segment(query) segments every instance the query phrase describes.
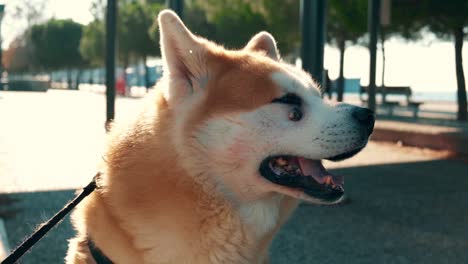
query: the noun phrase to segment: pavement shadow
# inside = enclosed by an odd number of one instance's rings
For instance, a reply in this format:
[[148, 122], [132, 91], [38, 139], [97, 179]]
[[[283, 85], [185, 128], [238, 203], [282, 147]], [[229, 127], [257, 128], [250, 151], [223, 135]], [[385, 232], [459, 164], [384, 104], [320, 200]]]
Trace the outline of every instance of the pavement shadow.
[[436, 160], [423, 162], [390, 164], [345, 168], [334, 171], [346, 176], [345, 189], [351, 200], [350, 204], [328, 207], [302, 204], [274, 241], [271, 251], [271, 263], [425, 263], [468, 263], [468, 209], [468, 163], [455, 160]]
[[372, 136], [372, 140], [392, 142], [401, 142], [405, 145], [414, 146], [439, 150], [447, 150], [457, 154], [467, 156], [468, 154], [468, 124], [454, 120], [421, 118], [387, 117], [378, 116], [378, 121], [396, 121], [395, 123], [384, 126], [377, 125]]
[[[14, 212], [4, 219], [10, 246], [15, 247], [20, 243], [35, 230], [37, 226], [50, 218], [75, 196], [75, 190], [65, 190], [61, 191], [53, 191], [14, 193], [1, 196], [6, 197], [13, 202], [1, 206], [5, 211]], [[65, 219], [54, 228], [26, 254], [22, 257], [20, 263], [64, 263], [64, 258], [68, 245], [68, 241], [74, 234], [68, 215]]]
[[[468, 209], [468, 163], [457, 160], [435, 160], [422, 162], [389, 164], [345, 168], [333, 171], [346, 176], [346, 190], [352, 202], [338, 206], [318, 206], [302, 204], [278, 235], [271, 248], [271, 264], [289, 263], [463, 263], [468, 263]], [[11, 204], [16, 213], [5, 220], [11, 246], [16, 245], [34, 230], [38, 224], [49, 218], [74, 196], [74, 190], [8, 194], [16, 202]], [[54, 229], [22, 259], [22, 263], [62, 263], [67, 249], [67, 240], [74, 235], [68, 216], [59, 226]]]
[[[455, 128], [460, 130], [461, 131], [468, 131], [468, 126], [466, 123], [457, 121], [458, 120], [453, 119], [433, 118], [421, 117], [413, 118], [415, 117], [399, 116], [379, 115], [378, 118], [380, 120], [395, 121], [407, 123], [412, 124], [418, 124], [435, 126], [439, 126]], [[434, 113], [438, 113], [439, 112], [433, 111]]]
[[16, 200], [11, 198], [9, 195], [3, 194], [0, 193], [0, 218], [4, 219], [5, 218], [12, 217], [16, 212], [17, 211], [11, 208], [13, 208], [13, 204], [18, 201]]

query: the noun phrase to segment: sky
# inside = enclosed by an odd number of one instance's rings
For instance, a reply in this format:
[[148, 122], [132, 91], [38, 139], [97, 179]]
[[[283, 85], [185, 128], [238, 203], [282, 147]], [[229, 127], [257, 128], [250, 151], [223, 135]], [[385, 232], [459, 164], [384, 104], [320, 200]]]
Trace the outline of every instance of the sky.
[[[90, 9], [91, 4], [94, 0], [30, 0], [28, 1], [33, 4], [38, 3], [46, 3], [43, 16], [46, 19], [52, 17], [60, 19], [65, 19], [70, 18], [77, 22], [84, 24], [88, 24], [93, 18]], [[3, 48], [7, 48], [10, 42], [27, 27], [27, 22], [24, 20], [20, 20], [14, 17], [16, 7], [21, 5], [24, 2], [28, 0], [0, 0], [0, 4], [6, 4], [5, 13], [1, 27], [1, 32], [3, 40], [2, 45]]]
[[[385, 43], [386, 66], [385, 71], [385, 85], [389, 86], [393, 85], [398, 86], [410, 86], [414, 91], [429, 92], [452, 92], [456, 91], [455, 59], [455, 54], [453, 42], [436, 40], [434, 36], [426, 36], [425, 40], [416, 42], [409, 42], [399, 39], [391, 39]], [[361, 78], [361, 83], [367, 85], [369, 72], [369, 54], [367, 48], [359, 46], [353, 46], [345, 50], [345, 58], [344, 75], [348, 78]], [[339, 73], [339, 51], [332, 47], [327, 46], [325, 49], [324, 67], [330, 69], [330, 78], [335, 79]], [[381, 82], [382, 54], [378, 49], [377, 58], [377, 70], [376, 82], [379, 86]], [[468, 81], [468, 41], [465, 41], [463, 52], [465, 76]]]
[[[456, 92], [456, 81], [453, 42], [436, 40], [434, 36], [428, 35], [421, 41], [415, 42], [408, 42], [398, 39], [391, 39], [385, 43], [386, 53], [386, 69], [385, 84], [389, 86], [394, 85], [411, 86], [412, 90], [423, 92]], [[70, 18], [79, 23], [88, 24], [93, 18], [89, 10], [93, 0], [46, 0], [47, 4], [45, 8], [44, 18], [54, 17], [59, 18]], [[366, 47], [353, 46], [346, 49], [344, 74], [346, 78], [360, 78], [362, 84], [367, 84], [369, 71], [369, 54]], [[2, 47], [6, 48], [13, 39], [26, 28], [27, 23], [14, 18], [12, 15], [17, 5], [27, 0], [0, 0], [0, 3], [6, 4], [6, 13], [3, 20], [1, 31], [3, 39]], [[339, 53], [337, 49], [327, 45], [325, 48], [324, 65], [329, 71], [331, 80], [337, 78], [339, 70]], [[381, 84], [381, 53], [378, 52], [376, 84]], [[468, 40], [463, 51], [465, 75], [466, 80], [468, 69]], [[33, 3], [45, 0], [28, 0]]]

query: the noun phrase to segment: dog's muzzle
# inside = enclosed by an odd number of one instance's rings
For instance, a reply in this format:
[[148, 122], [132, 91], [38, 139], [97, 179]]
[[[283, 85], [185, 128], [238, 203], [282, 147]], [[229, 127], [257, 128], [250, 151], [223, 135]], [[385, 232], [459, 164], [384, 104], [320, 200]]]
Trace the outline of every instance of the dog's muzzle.
[[[333, 204], [338, 202], [344, 197], [344, 181], [342, 176], [335, 175], [327, 171], [322, 164], [321, 160], [313, 160], [305, 158], [288, 155], [269, 156], [260, 163], [259, 171], [262, 176], [273, 183], [301, 191], [314, 200], [327, 204]], [[325, 159], [336, 161], [350, 158], [362, 150], [367, 143], [369, 137], [373, 131], [375, 120], [375, 113], [369, 109], [360, 107], [354, 107], [351, 111], [351, 116], [357, 124], [356, 128], [359, 132], [362, 145], [354, 149]]]

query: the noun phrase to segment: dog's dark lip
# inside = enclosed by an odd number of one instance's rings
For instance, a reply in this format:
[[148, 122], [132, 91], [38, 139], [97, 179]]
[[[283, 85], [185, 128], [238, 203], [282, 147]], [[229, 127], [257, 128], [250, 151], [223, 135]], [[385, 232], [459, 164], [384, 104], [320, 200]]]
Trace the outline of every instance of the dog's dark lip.
[[[333, 185], [324, 182], [322, 183], [318, 182], [315, 178], [309, 175], [305, 176], [301, 174], [293, 173], [286, 173], [279, 175], [270, 169], [270, 161], [279, 157], [285, 157], [296, 158], [292, 156], [282, 155], [278, 155], [276, 156], [271, 156], [264, 159], [259, 166], [259, 173], [270, 182], [290, 188], [300, 190], [309, 197], [322, 203], [331, 204], [338, 202], [344, 195], [343, 182], [337, 185]], [[326, 172], [322, 165], [320, 160], [315, 160], [316, 163]]]
[[325, 158], [326, 160], [335, 161], [339, 161], [347, 159], [352, 157], [361, 151], [364, 147], [359, 147], [359, 148], [343, 153], [338, 155], [326, 158]]

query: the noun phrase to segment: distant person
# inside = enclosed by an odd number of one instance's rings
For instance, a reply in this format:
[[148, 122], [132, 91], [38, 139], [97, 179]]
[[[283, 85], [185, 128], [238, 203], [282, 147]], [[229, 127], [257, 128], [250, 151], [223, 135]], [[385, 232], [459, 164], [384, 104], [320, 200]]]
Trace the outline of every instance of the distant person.
[[118, 76], [120, 77], [116, 80], [116, 90], [117, 94], [126, 96], [125, 95], [127, 94], [125, 73], [121, 74], [123, 75]]

